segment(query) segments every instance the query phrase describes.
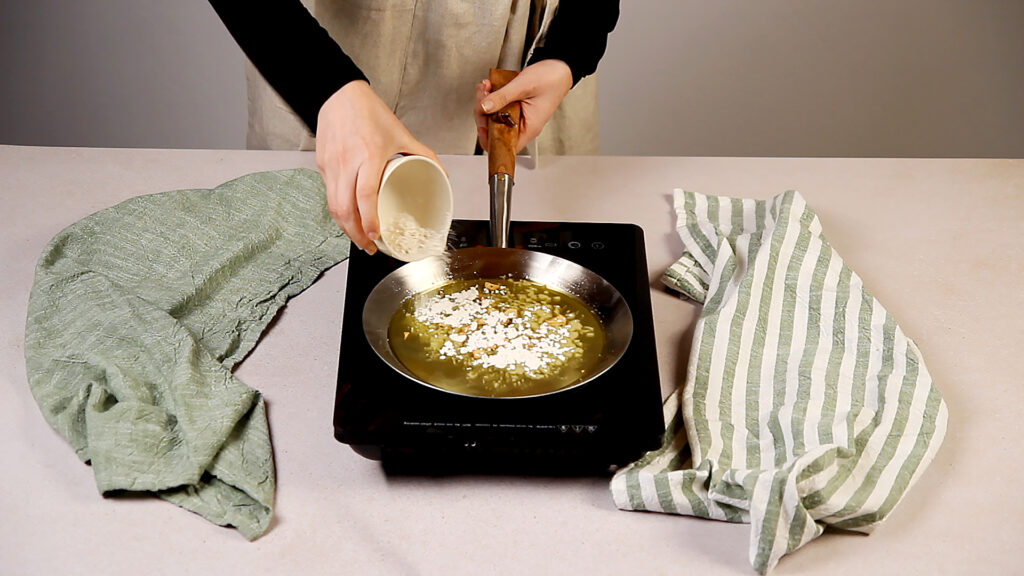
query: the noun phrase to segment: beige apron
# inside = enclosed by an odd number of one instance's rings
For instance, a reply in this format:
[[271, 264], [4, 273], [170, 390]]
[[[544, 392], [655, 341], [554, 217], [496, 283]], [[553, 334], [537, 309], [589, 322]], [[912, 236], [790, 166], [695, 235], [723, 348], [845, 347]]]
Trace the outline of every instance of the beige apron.
[[[525, 55], [541, 44], [558, 1], [502, 0], [475, 2], [460, 0], [303, 0], [319, 22], [367, 76], [378, 95], [386, 102], [417, 139], [441, 154], [473, 154], [477, 142], [473, 114], [476, 84], [494, 67], [520, 70]], [[315, 137], [267, 83], [250, 62], [246, 67], [249, 110], [248, 149], [315, 149]], [[581, 80], [570, 92], [538, 138], [531, 154], [595, 154], [599, 153], [596, 75]]]

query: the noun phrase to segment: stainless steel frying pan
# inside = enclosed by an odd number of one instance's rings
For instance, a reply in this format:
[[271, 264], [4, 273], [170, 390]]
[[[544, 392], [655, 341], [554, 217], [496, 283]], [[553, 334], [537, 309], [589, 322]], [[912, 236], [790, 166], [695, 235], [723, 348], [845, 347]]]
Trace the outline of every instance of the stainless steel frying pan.
[[375, 352], [396, 371], [421, 384], [433, 386], [416, 376], [397, 359], [388, 341], [388, 332], [392, 318], [407, 298], [455, 280], [504, 278], [530, 280], [577, 297], [591, 308], [601, 319], [606, 337], [597, 365], [588, 370], [588, 377], [550, 394], [585, 384], [611, 368], [621, 357], [630, 343], [633, 332], [633, 320], [631, 311], [619, 292], [609, 283], [593, 272], [568, 260], [548, 254], [518, 249], [486, 247], [477, 247], [457, 250], [404, 265], [385, 277], [370, 293], [363, 310], [363, 328], [369, 343]]

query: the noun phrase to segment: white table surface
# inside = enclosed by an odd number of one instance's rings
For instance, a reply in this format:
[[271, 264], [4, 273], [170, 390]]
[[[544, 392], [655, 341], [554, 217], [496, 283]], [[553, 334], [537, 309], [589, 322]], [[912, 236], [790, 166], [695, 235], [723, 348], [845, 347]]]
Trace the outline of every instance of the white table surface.
[[[749, 527], [686, 517], [619, 511], [613, 505], [605, 478], [541, 478], [495, 477], [392, 478], [333, 438], [332, 425], [338, 350], [347, 268], [342, 262], [289, 304], [236, 374], [267, 397], [277, 470], [276, 516], [269, 533], [254, 542], [163, 501], [148, 496], [104, 498], [97, 493], [91, 471], [44, 421], [30, 394], [24, 368], [24, 322], [35, 262], [46, 242], [74, 221], [132, 196], [184, 188], [208, 188], [253, 171], [316, 166], [312, 153], [284, 152], [44, 148], [0, 146], [0, 200], [3, 208], [0, 289], [0, 458], [4, 472], [0, 496], [0, 574], [745, 574], [753, 574], [747, 559]], [[1012, 574], [1024, 571], [1024, 470], [1021, 441], [1024, 412], [1024, 160], [970, 160], [569, 157], [545, 159], [537, 170], [519, 165], [513, 203], [514, 219], [634, 222], [645, 229], [663, 393], [667, 394], [682, 378], [697, 307], [661, 289], [656, 277], [681, 253], [669, 197], [676, 186], [710, 194], [765, 198], [797, 188], [821, 217], [826, 236], [919, 347], [949, 407], [949, 431], [935, 460], [895, 512], [870, 536], [828, 533], [783, 560], [772, 574]], [[456, 195], [456, 218], [487, 218], [486, 162], [482, 157], [444, 157]]]

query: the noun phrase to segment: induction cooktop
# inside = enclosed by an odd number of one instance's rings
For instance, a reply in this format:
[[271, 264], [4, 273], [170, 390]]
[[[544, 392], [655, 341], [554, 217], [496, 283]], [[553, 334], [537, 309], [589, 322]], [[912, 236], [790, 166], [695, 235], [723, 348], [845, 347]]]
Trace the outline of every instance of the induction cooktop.
[[[334, 420], [335, 437], [369, 459], [380, 460], [386, 471], [396, 473], [467, 473], [602, 474], [640, 458], [644, 452], [659, 447], [664, 426], [643, 231], [636, 225], [615, 223], [555, 222], [511, 222], [511, 247], [544, 252], [570, 260], [600, 275], [620, 292], [634, 316], [633, 336], [623, 356], [607, 371], [587, 383], [553, 394], [520, 398], [491, 398], [457, 395], [412, 380], [392, 368], [372, 350], [362, 327], [363, 303], [379, 281], [405, 263], [381, 254], [371, 256], [355, 249], [350, 257], [343, 319]], [[455, 220], [449, 232], [448, 249], [490, 245], [488, 220]]]

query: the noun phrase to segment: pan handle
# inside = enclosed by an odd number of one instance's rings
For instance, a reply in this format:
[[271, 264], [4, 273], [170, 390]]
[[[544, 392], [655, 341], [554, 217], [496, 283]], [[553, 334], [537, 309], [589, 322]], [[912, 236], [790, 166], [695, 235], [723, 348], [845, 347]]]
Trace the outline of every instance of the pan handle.
[[[521, 105], [517, 100], [488, 116], [488, 135], [489, 179], [498, 174], [507, 174], [514, 179], [516, 153], [520, 129], [521, 113]], [[518, 72], [510, 70], [496, 69], [490, 69], [489, 78], [493, 92], [501, 89], [517, 76]]]
[[[508, 248], [511, 207], [511, 195], [514, 182], [515, 163], [521, 120], [521, 106], [518, 101], [510, 104], [488, 116], [488, 159], [490, 194], [490, 219], [491, 245], [500, 248]], [[493, 91], [502, 88], [519, 73], [509, 70], [491, 69], [489, 76]]]

